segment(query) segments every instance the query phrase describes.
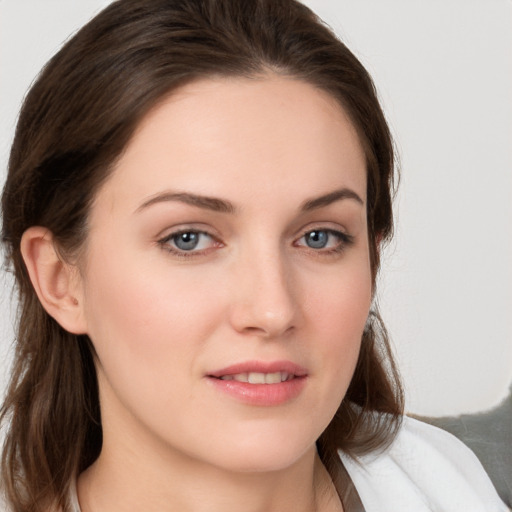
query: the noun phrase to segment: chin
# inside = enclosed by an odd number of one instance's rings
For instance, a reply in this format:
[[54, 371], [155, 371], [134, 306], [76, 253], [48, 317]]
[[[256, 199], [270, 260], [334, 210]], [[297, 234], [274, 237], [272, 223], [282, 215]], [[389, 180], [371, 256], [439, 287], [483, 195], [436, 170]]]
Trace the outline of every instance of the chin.
[[257, 431], [249, 429], [244, 436], [229, 436], [225, 443], [221, 443], [218, 450], [210, 450], [210, 456], [214, 465], [230, 471], [242, 473], [271, 472], [288, 469], [304, 457], [316, 452], [316, 435], [304, 436], [304, 430], [297, 426], [291, 425], [294, 432], [290, 432], [288, 428], [286, 432], [270, 428], [261, 428]]
[[291, 467], [309, 453], [314, 453], [313, 449], [313, 445], [300, 452], [295, 451], [258, 449], [253, 451], [240, 452], [236, 454], [232, 454], [229, 458], [224, 458], [222, 467], [229, 471], [239, 473], [257, 473], [276, 472], [285, 470]]

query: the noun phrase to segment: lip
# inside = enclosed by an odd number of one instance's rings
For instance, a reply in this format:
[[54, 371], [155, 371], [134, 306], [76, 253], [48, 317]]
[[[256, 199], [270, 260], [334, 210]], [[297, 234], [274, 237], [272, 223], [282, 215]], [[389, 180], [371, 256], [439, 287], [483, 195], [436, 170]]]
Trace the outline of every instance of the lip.
[[[231, 365], [222, 369], [206, 374], [207, 381], [218, 391], [229, 396], [242, 403], [257, 406], [275, 406], [284, 404], [293, 400], [301, 393], [307, 381], [308, 374], [306, 369], [290, 361], [277, 361], [271, 362], [249, 361]], [[253, 384], [231, 380], [222, 380], [221, 377], [241, 373], [252, 373], [250, 372], [265, 373], [285, 372], [294, 376], [292, 379], [283, 382], [271, 384]]]
[[207, 377], [212, 377], [219, 378], [223, 376], [254, 372], [259, 373], [266, 373], [285, 372], [300, 377], [304, 377], [308, 373], [306, 369], [290, 361], [283, 360], [270, 362], [258, 361], [248, 361], [234, 364], [224, 368], [208, 373]]

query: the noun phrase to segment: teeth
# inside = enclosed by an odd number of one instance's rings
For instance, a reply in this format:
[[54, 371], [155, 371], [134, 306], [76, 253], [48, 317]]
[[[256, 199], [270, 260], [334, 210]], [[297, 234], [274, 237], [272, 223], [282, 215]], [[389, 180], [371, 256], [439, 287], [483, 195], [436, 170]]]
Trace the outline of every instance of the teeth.
[[279, 372], [274, 372], [276, 373], [271, 373], [265, 374], [265, 383], [268, 384], [273, 384], [280, 383], [281, 381], [281, 373]]
[[265, 374], [261, 373], [252, 372], [248, 374], [248, 382], [251, 384], [265, 384]]
[[243, 373], [232, 375], [226, 375], [221, 377], [222, 380], [232, 380], [254, 384], [275, 384], [289, 380], [294, 376], [285, 372], [263, 373], [255, 372], [251, 372], [249, 373]]

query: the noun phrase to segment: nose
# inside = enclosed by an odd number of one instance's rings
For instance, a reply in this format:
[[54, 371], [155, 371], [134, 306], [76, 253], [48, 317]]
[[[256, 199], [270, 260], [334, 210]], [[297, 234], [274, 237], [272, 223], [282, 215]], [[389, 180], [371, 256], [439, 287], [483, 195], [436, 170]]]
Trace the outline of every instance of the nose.
[[234, 274], [235, 278], [233, 284], [236, 292], [232, 294], [233, 298], [231, 306], [230, 319], [232, 327], [238, 332], [252, 335], [267, 339], [273, 339], [281, 337], [294, 330], [297, 326], [299, 311], [295, 290], [296, 283], [293, 277], [293, 271], [274, 250], [272, 253], [264, 255], [255, 255], [245, 258], [245, 262], [239, 264]]

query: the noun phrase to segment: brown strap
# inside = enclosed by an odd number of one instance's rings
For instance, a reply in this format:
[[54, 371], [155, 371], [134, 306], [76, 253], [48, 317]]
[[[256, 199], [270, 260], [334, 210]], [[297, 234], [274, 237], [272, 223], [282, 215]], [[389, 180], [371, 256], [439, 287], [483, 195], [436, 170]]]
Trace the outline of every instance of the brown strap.
[[358, 492], [344, 465], [341, 463], [336, 465], [336, 469], [332, 476], [334, 485], [343, 506], [344, 512], [366, 512]]

